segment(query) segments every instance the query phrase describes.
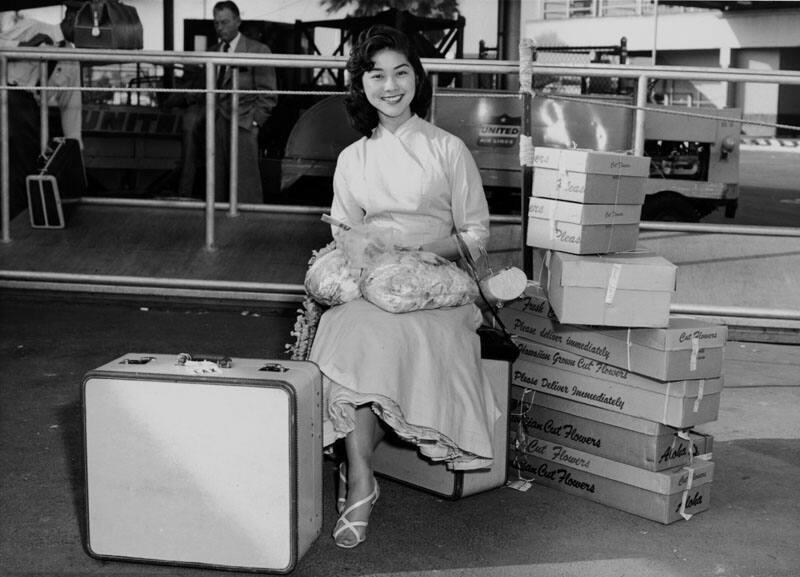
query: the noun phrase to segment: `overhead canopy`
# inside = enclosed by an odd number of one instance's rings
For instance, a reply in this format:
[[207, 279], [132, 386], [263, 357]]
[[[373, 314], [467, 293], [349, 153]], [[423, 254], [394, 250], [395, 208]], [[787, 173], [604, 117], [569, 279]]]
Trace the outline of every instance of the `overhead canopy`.
[[76, 8], [79, 8], [82, 4], [89, 0], [3, 0], [0, 6], [0, 11], [13, 11], [64, 5], [71, 5]]
[[697, 8], [714, 9], [724, 11], [770, 10], [781, 9], [800, 9], [800, 2], [792, 1], [700, 1], [665, 0], [659, 0], [659, 5], [678, 6]]
[[64, 4], [63, 0], [4, 0], [2, 3], [2, 11], [12, 11], [60, 5]]

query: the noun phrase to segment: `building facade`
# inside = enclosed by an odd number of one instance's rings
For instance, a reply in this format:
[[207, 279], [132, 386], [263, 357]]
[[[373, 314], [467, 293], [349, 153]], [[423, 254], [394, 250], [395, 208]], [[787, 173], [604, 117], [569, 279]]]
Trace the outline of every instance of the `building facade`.
[[[642, 64], [736, 68], [759, 70], [800, 70], [800, 2], [657, 2], [653, 0], [527, 0], [522, 2], [522, 37], [532, 38], [539, 46], [599, 46], [618, 45], [623, 36], [627, 41], [628, 62]], [[661, 82], [652, 90], [660, 102], [700, 107], [741, 107], [745, 119], [768, 123], [800, 126], [800, 86], [759, 83], [735, 83], [674, 80]], [[800, 136], [800, 131], [751, 124], [742, 126], [745, 134], [756, 136]]]

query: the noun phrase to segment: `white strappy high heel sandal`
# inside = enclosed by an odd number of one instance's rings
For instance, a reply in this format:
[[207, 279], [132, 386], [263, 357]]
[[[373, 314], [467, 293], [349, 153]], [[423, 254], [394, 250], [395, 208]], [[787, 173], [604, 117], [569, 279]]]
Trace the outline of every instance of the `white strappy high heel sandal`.
[[[378, 499], [380, 493], [377, 481], [373, 479], [374, 485], [373, 491], [366, 497], [358, 501], [349, 507], [342, 513], [337, 522], [333, 533], [333, 537], [335, 542], [338, 547], [349, 549], [357, 546], [366, 540], [366, 529], [368, 525], [368, 521], [350, 521], [347, 516], [357, 509], [363, 506], [369, 505], [370, 512]], [[346, 531], [350, 531], [355, 537], [356, 541], [352, 543], [346, 543], [338, 539]]]

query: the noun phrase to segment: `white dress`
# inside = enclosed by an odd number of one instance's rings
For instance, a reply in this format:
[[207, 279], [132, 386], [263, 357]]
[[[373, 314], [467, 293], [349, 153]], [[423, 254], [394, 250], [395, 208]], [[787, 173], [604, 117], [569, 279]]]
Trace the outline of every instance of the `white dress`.
[[[321, 317], [309, 358], [318, 364], [324, 376], [324, 442], [326, 446], [353, 430], [355, 407], [367, 404], [401, 437], [417, 444], [423, 455], [435, 460], [445, 460], [452, 468], [469, 469], [491, 465], [493, 424], [500, 414], [491, 386], [480, 364], [480, 343], [476, 333], [482, 317], [475, 305], [392, 314], [361, 299], [328, 309]], [[370, 138], [361, 138], [340, 153], [334, 179], [334, 200], [330, 215], [350, 225], [368, 224], [391, 229], [397, 245], [414, 247], [460, 232], [474, 254], [488, 240], [489, 214], [478, 170], [464, 142], [414, 115], [393, 134], [379, 126]]]

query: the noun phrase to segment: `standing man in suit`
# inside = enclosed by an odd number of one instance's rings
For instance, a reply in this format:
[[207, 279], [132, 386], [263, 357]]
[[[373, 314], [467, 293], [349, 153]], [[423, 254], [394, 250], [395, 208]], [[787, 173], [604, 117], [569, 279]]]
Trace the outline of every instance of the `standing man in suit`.
[[[238, 198], [241, 203], [263, 203], [262, 183], [259, 165], [258, 136], [259, 130], [268, 119], [276, 103], [275, 94], [259, 93], [255, 94], [239, 94], [238, 133]], [[210, 48], [211, 51], [267, 54], [271, 53], [268, 46], [241, 34], [239, 30], [241, 23], [239, 9], [233, 1], [226, 0], [215, 3], [213, 10], [214, 23], [219, 43]], [[217, 94], [217, 111], [215, 121], [216, 148], [215, 193], [217, 201], [228, 201], [230, 161], [231, 93]], [[275, 68], [264, 66], [239, 66], [239, 88], [243, 90], [274, 90], [276, 86]], [[218, 72], [217, 89], [232, 89], [231, 66], [225, 66]]]

